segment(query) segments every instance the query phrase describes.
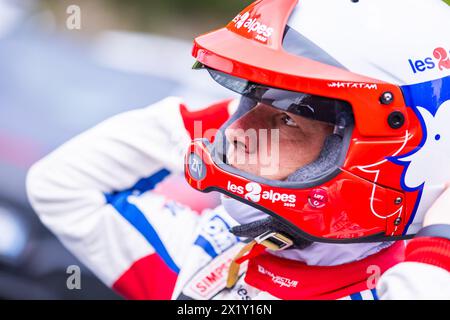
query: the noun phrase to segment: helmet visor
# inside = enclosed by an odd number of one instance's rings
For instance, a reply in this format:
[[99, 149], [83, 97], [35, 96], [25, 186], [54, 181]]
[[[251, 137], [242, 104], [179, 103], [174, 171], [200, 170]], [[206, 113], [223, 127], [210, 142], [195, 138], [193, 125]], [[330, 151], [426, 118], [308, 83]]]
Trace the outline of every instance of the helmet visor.
[[209, 68], [207, 69], [213, 79], [222, 86], [256, 102], [299, 116], [318, 121], [346, 127], [352, 117], [351, 106], [345, 101], [281, 89], [260, 84], [240, 78]]

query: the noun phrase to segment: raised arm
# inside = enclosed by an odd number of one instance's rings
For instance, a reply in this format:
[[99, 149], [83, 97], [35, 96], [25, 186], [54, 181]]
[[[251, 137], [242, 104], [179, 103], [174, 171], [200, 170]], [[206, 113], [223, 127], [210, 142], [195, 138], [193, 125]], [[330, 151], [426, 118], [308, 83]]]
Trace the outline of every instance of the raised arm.
[[[168, 98], [152, 106], [120, 114], [103, 122], [68, 142], [33, 166], [28, 173], [27, 190], [31, 204], [45, 225], [54, 232], [66, 247], [99, 276], [102, 281], [129, 298], [169, 298], [181, 265], [184, 261], [188, 246], [192, 243], [198, 218], [196, 212], [152, 191], [156, 185], [170, 174], [182, 172], [184, 153], [190, 140], [189, 133], [186, 129], [193, 119], [178, 98]], [[227, 102], [220, 106], [221, 110], [227, 107]], [[186, 115], [183, 119], [180, 110]]]

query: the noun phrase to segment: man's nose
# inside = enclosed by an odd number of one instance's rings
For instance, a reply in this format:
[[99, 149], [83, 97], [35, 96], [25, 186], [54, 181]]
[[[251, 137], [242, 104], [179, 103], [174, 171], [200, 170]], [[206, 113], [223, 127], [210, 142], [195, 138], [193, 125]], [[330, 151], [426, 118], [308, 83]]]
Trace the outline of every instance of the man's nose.
[[[262, 129], [266, 129], [262, 123], [261, 118], [261, 114], [256, 112], [251, 111], [240, 118], [231, 124], [225, 131], [225, 135], [228, 142], [230, 144], [237, 150], [241, 150], [248, 154], [254, 153], [257, 151], [259, 130]], [[256, 113], [259, 116], [255, 116]]]

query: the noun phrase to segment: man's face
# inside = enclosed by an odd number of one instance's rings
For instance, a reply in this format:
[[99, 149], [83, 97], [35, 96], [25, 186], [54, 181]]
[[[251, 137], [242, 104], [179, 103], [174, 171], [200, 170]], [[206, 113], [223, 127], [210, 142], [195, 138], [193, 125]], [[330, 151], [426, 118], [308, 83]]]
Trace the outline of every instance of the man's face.
[[230, 145], [227, 152], [227, 160], [230, 165], [242, 171], [268, 179], [275, 180], [284, 180], [295, 171], [317, 159], [323, 146], [325, 138], [333, 132], [333, 126], [329, 124], [312, 120], [259, 103], [254, 108], [230, 125], [225, 131], [225, 136]]

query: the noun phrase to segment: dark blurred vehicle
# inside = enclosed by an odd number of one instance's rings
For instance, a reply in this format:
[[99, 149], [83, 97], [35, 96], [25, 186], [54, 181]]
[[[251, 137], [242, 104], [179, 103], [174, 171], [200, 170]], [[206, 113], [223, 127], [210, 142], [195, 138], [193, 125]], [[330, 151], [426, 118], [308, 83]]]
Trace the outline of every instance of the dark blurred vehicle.
[[[179, 54], [180, 50], [189, 55], [189, 44], [179, 44], [175, 41], [141, 35], [114, 33], [106, 34], [88, 42], [63, 34], [40, 30], [34, 23], [28, 23], [22, 14], [20, 22], [6, 32], [0, 31], [0, 299], [112, 299], [120, 298], [103, 285], [100, 281], [63, 247], [59, 241], [42, 225], [28, 203], [25, 190], [25, 179], [27, 171], [32, 164], [78, 133], [113, 115], [133, 108], [146, 106], [170, 95], [189, 95], [195, 104], [221, 98], [219, 91], [207, 90], [197, 84], [198, 76], [191, 78], [182, 74], [190, 69], [188, 64], [183, 72], [176, 69], [170, 59], [160, 52], [160, 59], [154, 60], [161, 46], [168, 48], [172, 54]], [[80, 265], [82, 290], [69, 290], [66, 285], [67, 269], [71, 265]], [[205, 207], [212, 206], [217, 200], [213, 197], [203, 197]], [[174, 178], [171, 183], [179, 183], [181, 194], [186, 187], [180, 179]]]

